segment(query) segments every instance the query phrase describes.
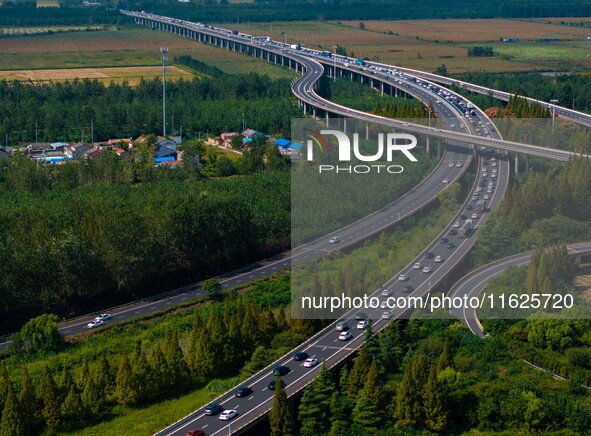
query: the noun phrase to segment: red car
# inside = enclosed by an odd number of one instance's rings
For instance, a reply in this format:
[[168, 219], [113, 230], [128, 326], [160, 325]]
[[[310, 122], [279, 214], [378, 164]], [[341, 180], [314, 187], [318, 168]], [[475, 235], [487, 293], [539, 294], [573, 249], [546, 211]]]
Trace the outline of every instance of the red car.
[[206, 434], [203, 430], [197, 429], [195, 430], [190, 430], [184, 435], [187, 436], [205, 436]]

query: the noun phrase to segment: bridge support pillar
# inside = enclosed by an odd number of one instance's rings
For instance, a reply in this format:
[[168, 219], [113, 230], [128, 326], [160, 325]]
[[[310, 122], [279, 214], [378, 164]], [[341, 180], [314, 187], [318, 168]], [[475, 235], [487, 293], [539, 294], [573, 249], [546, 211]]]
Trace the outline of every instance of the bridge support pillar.
[[439, 160], [441, 157], [440, 143], [438, 141], [437, 148], [437, 159]]
[[427, 135], [426, 142], [426, 152], [428, 156], [430, 153], [430, 137], [431, 136]]
[[307, 113], [306, 103], [304, 101], [303, 108], [303, 112], [305, 116]]
[[328, 129], [329, 125], [329, 113], [327, 112], [325, 114], [326, 122], [326, 126]]
[[527, 172], [529, 169], [529, 161], [528, 156], [525, 156], [525, 171]]
[[366, 138], [364, 139], [369, 140], [369, 123], [366, 123], [365, 128], [366, 126], [366, 136], [365, 134]]
[[381, 96], [384, 96], [384, 82], [380, 82], [381, 84]]
[[347, 129], [347, 120], [344, 116], [343, 118], [343, 132], [346, 133]]
[[515, 162], [514, 171], [516, 175], [519, 174], [518, 169], [518, 155], [515, 155]]
[[581, 260], [582, 256], [581, 255], [577, 255], [574, 257], [574, 261], [576, 265], [577, 264], [581, 263]]
[[316, 108], [314, 107], [313, 106], [312, 111], [314, 119], [316, 119]]

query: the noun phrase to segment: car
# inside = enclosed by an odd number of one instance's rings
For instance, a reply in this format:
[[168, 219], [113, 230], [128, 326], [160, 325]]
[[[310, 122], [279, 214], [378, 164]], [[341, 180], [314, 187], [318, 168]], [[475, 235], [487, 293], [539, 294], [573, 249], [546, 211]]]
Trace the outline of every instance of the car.
[[304, 363], [303, 367], [310, 368], [315, 366], [319, 363], [317, 359], [313, 358], [308, 358]]
[[454, 167], [454, 164], [455, 163], [451, 162], [447, 165], [450, 167]]
[[471, 216], [471, 219], [478, 219], [478, 215], [475, 213], [474, 212]]
[[388, 304], [387, 300], [385, 300], [381, 302], [380, 306], [383, 310], [384, 309], [388, 308]]
[[458, 221], [456, 221], [453, 225], [454, 228], [459, 228], [460, 226], [460, 222]]
[[219, 419], [221, 420], [228, 421], [236, 417], [238, 414], [236, 410], [226, 410], [220, 414]]
[[290, 372], [290, 368], [288, 366], [280, 365], [276, 367], [275, 367], [273, 371], [273, 374], [277, 376], [282, 376], [287, 374]]
[[412, 293], [414, 291], [414, 287], [411, 285], [405, 285], [403, 289], [403, 293]]
[[425, 266], [424, 268], [423, 266], [422, 272], [425, 273], [430, 273], [432, 272], [432, 268], [429, 266]]
[[482, 175], [483, 177], [487, 177], [488, 175], [488, 173], [487, 172], [483, 172]]
[[444, 178], [442, 182], [443, 184], [447, 184], [449, 183], [449, 179], [448, 178]]
[[369, 325], [369, 321], [365, 320], [361, 320], [363, 321], [359, 321], [356, 327], [358, 329], [364, 329]]
[[424, 256], [426, 260], [427, 259], [430, 259], [434, 257], [434, 254], [431, 252], [426, 252]]
[[447, 243], [448, 241], [449, 240], [445, 237], [440, 238], [440, 243]]
[[341, 333], [340, 334], [338, 338], [341, 341], [347, 341], [353, 338], [352, 334], [348, 331], [346, 331]]
[[444, 258], [443, 257], [438, 255], [438, 256], [435, 257], [434, 262], [436, 263], [440, 263], [444, 262]]
[[339, 242], [340, 241], [339, 237], [336, 236], [329, 239], [329, 243], [334, 244]]
[[90, 329], [97, 328], [104, 325], [105, 323], [101, 320], [96, 320], [96, 319], [87, 324], [87, 328]]
[[336, 325], [336, 330], [339, 331], [344, 331], [348, 330], [349, 327], [346, 321], [339, 321]]
[[471, 205], [467, 205], [466, 210], [472, 210], [473, 208], [473, 206]]
[[392, 317], [393, 311], [394, 310], [386, 310], [388, 311], [384, 311], [382, 315], [382, 319], [390, 319]]
[[487, 194], [485, 194], [483, 198], [485, 200], [491, 199], [489, 198], [491, 197]]
[[420, 269], [422, 266], [420, 262], [416, 262], [415, 264], [414, 262], [413, 269]]
[[462, 167], [463, 166], [462, 162], [457, 162], [456, 165], [456, 167]]
[[[275, 390], [276, 383], [276, 379], [274, 379], [270, 381], [268, 385], [268, 389], [271, 390]], [[282, 382], [283, 384], [283, 381]]]
[[478, 197], [474, 195], [474, 197], [473, 195], [471, 199], [473, 200], [471, 201], [475, 201], [478, 200]]
[[456, 230], [452, 228], [448, 233], [448, 235], [453, 236], [457, 235], [457, 230]]
[[357, 312], [354, 319], [358, 321], [361, 320], [367, 320], [368, 318], [367, 314], [363, 312]]
[[446, 247], [449, 249], [453, 249], [455, 248], [455, 244], [453, 243], [448, 243]]
[[305, 352], [299, 352], [294, 355], [294, 361], [303, 361], [309, 357], [309, 354]]
[[245, 397], [251, 394], [254, 391], [249, 387], [239, 387], [235, 392], [235, 396], [240, 398]]
[[388, 288], [386, 288], [382, 290], [381, 295], [387, 297], [391, 295], [392, 294], [392, 290]]
[[112, 315], [105, 313], [106, 314], [101, 314], [96, 317], [95, 320], [96, 321], [100, 320], [102, 321], [106, 321], [112, 319]]
[[493, 161], [492, 164], [493, 167], [497, 166], [497, 163]]
[[496, 174], [492, 174], [491, 176], [492, 178], [496, 178], [498, 176]]
[[185, 433], [185, 436], [205, 436], [206, 434], [203, 430], [199, 429], [191, 429]]
[[407, 281], [409, 278], [410, 277], [406, 274], [400, 274], [398, 277], [398, 281]]
[[218, 403], [214, 403], [209, 405], [204, 408], [204, 411], [205, 415], [209, 416], [213, 416], [223, 411], [223, 407], [219, 404]]

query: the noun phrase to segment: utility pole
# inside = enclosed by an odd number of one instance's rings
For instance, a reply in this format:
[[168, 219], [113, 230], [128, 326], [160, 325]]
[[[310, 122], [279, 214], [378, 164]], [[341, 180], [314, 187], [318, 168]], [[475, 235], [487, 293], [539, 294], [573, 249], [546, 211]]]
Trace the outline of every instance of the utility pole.
[[336, 51], [338, 47], [337, 45], [333, 45], [333, 51], [334, 49], [333, 56], [334, 63], [333, 70], [333, 81], [337, 82], [336, 81]]
[[38, 145], [38, 130], [37, 121], [35, 124], [35, 135], [36, 141], [35, 139], [35, 144]]
[[552, 99], [549, 101], [553, 104], [552, 109], [552, 127], [554, 130], [555, 117], [555, 113], [556, 103], [559, 101], [556, 99]]
[[168, 48], [160, 48], [162, 54], [163, 76], [163, 136], [166, 136], [166, 63], [168, 60]]

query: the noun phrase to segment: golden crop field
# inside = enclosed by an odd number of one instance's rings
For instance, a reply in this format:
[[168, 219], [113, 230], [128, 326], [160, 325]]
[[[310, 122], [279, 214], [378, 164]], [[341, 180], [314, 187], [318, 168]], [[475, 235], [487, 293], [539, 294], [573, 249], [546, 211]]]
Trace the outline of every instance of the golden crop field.
[[103, 28], [100, 26], [49, 26], [45, 27], [0, 27], [0, 37], [27, 36], [39, 34], [72, 32], [89, 31], [99, 31]]
[[[60, 81], [88, 78], [95, 79], [106, 83], [127, 81], [132, 85], [142, 77], [146, 78], [161, 77], [162, 73], [161, 67], [117, 67], [115, 68], [95, 68], [73, 69], [26, 70], [16, 70], [0, 71], [0, 79], [37, 82]], [[174, 80], [182, 77], [189, 78], [194, 76], [189, 72], [174, 66], [167, 68], [167, 79]]]
[[[449, 19], [445, 20], [418, 20], [396, 21], [364, 21], [366, 29], [381, 32], [392, 32], [401, 36], [414, 38], [418, 37], [428, 41], [451, 42], [485, 42], [498, 41], [502, 38], [517, 38], [523, 40], [536, 40], [542, 38], [583, 39], [590, 34], [588, 29], [528, 20], [502, 19]], [[358, 27], [360, 21], [346, 21], [342, 23], [352, 27]], [[565, 19], [555, 19], [563, 21]]]

